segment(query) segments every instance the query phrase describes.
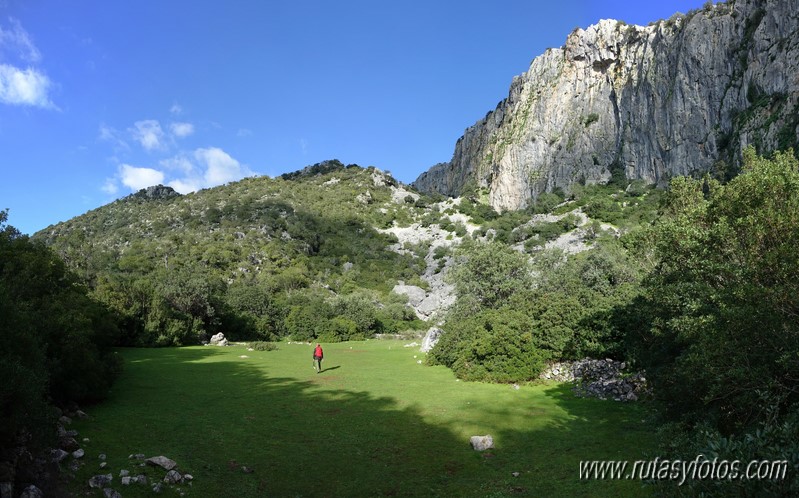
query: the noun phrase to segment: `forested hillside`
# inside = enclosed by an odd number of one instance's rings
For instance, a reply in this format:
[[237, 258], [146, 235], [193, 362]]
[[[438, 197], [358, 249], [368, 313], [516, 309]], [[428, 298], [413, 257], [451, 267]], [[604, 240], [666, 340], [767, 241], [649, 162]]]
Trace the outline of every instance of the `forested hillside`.
[[389, 292], [397, 280], [417, 281], [420, 270], [414, 257], [385, 250], [393, 240], [375, 229], [421, 216], [425, 211], [406, 202], [394, 179], [373, 169], [350, 167], [333, 160], [281, 178], [254, 178], [180, 197], [167, 187], [145, 190], [38, 233], [35, 238], [46, 242], [86, 281], [95, 297], [123, 315], [124, 343], [132, 345], [192, 344], [220, 330], [233, 339], [274, 339], [288, 334], [299, 340], [323, 335], [329, 340], [342, 340], [418, 327], [415, 315], [404, 308], [404, 301]]

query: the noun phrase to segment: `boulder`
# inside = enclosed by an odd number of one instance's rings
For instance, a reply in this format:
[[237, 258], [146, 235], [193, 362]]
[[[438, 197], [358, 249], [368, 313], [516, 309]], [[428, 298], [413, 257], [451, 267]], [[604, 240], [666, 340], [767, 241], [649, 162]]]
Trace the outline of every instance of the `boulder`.
[[73, 458], [78, 459], [82, 458], [85, 454], [85, 452], [83, 449], [79, 449], [72, 452], [72, 454]]
[[109, 473], [110, 474], [106, 474], [96, 475], [89, 479], [89, 484], [90, 488], [103, 488], [110, 484], [113, 479], [113, 475]]
[[425, 298], [427, 294], [425, 290], [420, 287], [412, 285], [397, 284], [393, 287], [392, 292], [401, 295], [407, 296], [409, 305], [414, 308], [419, 306]]
[[63, 461], [69, 454], [70, 453], [61, 449], [55, 449], [51, 451], [51, 461], [57, 463]]
[[166, 475], [163, 480], [165, 482], [169, 484], [174, 484], [178, 483], [182, 481], [182, 475], [178, 472], [175, 470], [170, 470]]
[[228, 342], [223, 333], [219, 332], [211, 337], [210, 341], [210, 345], [223, 346], [227, 346]]
[[435, 345], [438, 341], [443, 330], [437, 327], [431, 327], [424, 336], [420, 350], [420, 351], [425, 352], [429, 352]]
[[146, 459], [146, 463], [152, 466], [159, 466], [163, 468], [168, 471], [172, 470], [177, 466], [176, 462], [164, 456], [157, 456]]
[[473, 436], [469, 439], [472, 446], [475, 451], [484, 451], [490, 449], [494, 447], [493, 442], [493, 437], [490, 435], [486, 435], [482, 436]]
[[121, 494], [115, 490], [111, 488], [105, 488], [103, 491], [105, 498], [122, 498]]
[[66, 451], [71, 452], [78, 450], [80, 448], [79, 443], [72, 437], [68, 436], [64, 436], [59, 438], [59, 448], [60, 448]]

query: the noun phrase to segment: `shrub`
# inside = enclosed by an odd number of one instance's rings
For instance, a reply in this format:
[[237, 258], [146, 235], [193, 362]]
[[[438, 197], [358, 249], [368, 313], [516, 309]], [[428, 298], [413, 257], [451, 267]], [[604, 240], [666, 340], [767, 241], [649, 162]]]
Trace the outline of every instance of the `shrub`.
[[522, 312], [504, 309], [502, 311], [490, 310], [478, 314], [466, 320], [450, 322], [446, 331], [431, 352], [431, 361], [451, 367], [454, 373], [461, 379], [473, 381], [508, 382], [524, 381], [536, 378], [543, 369], [548, 358], [545, 352], [535, 347], [527, 318]]
[[259, 341], [255, 342], [249, 343], [247, 347], [257, 351], [273, 351], [278, 349], [278, 346], [272, 342]]

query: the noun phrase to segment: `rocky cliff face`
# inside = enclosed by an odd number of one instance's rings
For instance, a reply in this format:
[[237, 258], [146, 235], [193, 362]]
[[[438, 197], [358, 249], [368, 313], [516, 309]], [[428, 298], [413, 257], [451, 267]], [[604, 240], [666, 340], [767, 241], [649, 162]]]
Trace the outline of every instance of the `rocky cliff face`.
[[799, 115], [799, 0], [739, 0], [708, 7], [643, 27], [610, 20], [570, 33], [563, 48], [548, 50], [533, 61], [527, 72], [513, 79], [508, 97], [458, 139], [452, 161], [434, 166], [413, 183], [418, 190], [456, 195], [478, 187], [496, 210], [521, 209], [541, 193], [559, 188], [567, 190], [575, 183], [603, 183], [615, 175], [664, 185], [671, 176], [710, 171], [719, 176], [731, 176], [739, 166], [741, 149], [752, 143], [761, 153], [796, 145]]

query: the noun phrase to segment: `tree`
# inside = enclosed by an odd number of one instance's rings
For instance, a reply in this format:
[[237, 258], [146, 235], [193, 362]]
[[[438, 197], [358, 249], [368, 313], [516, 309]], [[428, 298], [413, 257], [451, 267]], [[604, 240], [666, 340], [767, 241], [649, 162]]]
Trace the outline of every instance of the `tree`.
[[505, 303], [516, 292], [531, 287], [533, 282], [529, 258], [500, 243], [471, 243], [463, 246], [456, 251], [455, 256], [458, 263], [450, 274], [450, 279], [454, 284], [461, 305], [473, 310], [498, 307]]
[[68, 271], [63, 263], [55, 254], [40, 243], [34, 243], [7, 224], [7, 211], [0, 211], [0, 334], [0, 375], [3, 380], [0, 390], [0, 413], [3, 419], [0, 429], [0, 447], [9, 448], [20, 431], [41, 435], [56, 432], [40, 430], [50, 421], [47, 406], [50, 401], [60, 404], [104, 399], [120, 368], [120, 359], [110, 350], [117, 338], [116, 319], [106, 308], [88, 297], [86, 289], [79, 285], [77, 277]]
[[799, 164], [791, 152], [777, 153], [771, 160], [757, 156], [751, 148], [745, 151], [743, 173], [723, 186], [711, 180], [675, 179], [672, 183], [662, 218], [655, 228], [657, 267], [644, 281], [645, 297], [636, 303], [645, 319], [637, 322], [652, 324], [642, 330], [629, 330], [637, 357], [655, 383], [656, 392], [666, 403], [669, 416], [694, 422], [709, 419], [725, 433], [741, 430], [763, 416], [762, 395], [779, 400], [781, 410], [799, 400], [799, 286], [799, 192]]

